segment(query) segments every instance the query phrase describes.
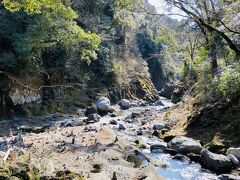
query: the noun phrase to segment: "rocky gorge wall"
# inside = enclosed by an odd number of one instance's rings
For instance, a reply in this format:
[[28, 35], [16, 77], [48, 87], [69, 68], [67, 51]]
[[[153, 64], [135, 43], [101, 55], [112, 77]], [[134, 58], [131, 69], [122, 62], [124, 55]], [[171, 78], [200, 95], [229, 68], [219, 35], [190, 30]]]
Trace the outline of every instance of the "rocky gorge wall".
[[[85, 1], [73, 2], [74, 9], [78, 12], [79, 16], [77, 23], [86, 30], [95, 32], [101, 36], [102, 41], [98, 55], [98, 59], [89, 65], [84, 62], [71, 62], [67, 63], [63, 70], [53, 72], [47, 77], [41, 75], [36, 78], [29, 78], [21, 77], [17, 78], [22, 83], [14, 82], [9, 79], [2, 81], [2, 86], [8, 90], [1, 92], [2, 110], [1, 116], [22, 115], [32, 115], [53, 112], [63, 112], [65, 111], [76, 112], [78, 108], [84, 108], [88, 106], [102, 95], [109, 97], [113, 103], [117, 103], [121, 98], [134, 99], [141, 99], [152, 102], [158, 100], [158, 95], [156, 87], [159, 91], [168, 80], [164, 76], [161, 64], [158, 58], [149, 58], [152, 54], [160, 52], [160, 48], [154, 41], [150, 42], [146, 37], [139, 36], [139, 33], [144, 33], [148, 29], [156, 33], [154, 29], [150, 25], [152, 19], [141, 12], [136, 13], [116, 12], [112, 10], [110, 5], [104, 5], [97, 16]], [[145, 5], [151, 12], [156, 10], [146, 0]], [[127, 14], [127, 17], [116, 23], [116, 19], [121, 18], [123, 14]], [[36, 87], [37, 91], [30, 90], [32, 87]], [[146, 47], [148, 52], [146, 53]]]

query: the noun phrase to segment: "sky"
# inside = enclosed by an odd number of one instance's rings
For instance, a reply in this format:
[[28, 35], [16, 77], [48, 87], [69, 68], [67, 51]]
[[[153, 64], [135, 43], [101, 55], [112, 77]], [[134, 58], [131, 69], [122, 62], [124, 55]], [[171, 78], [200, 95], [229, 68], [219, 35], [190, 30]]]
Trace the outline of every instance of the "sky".
[[[148, 0], [150, 4], [154, 5], [158, 11], [159, 13], [163, 13], [165, 12], [167, 14], [171, 13], [176, 14], [180, 14], [184, 15], [180, 10], [176, 8], [172, 8], [171, 11], [172, 12], [166, 12], [166, 3], [165, 5], [164, 0]], [[172, 15], [171, 17], [176, 19], [179, 20], [179, 21], [183, 19], [183, 17], [175, 15]]]

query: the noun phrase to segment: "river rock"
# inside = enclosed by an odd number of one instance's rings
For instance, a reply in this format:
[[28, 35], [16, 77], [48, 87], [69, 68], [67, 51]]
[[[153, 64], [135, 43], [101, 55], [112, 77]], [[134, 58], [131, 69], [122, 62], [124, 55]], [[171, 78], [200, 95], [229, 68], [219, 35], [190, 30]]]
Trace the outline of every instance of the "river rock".
[[239, 164], [239, 161], [234, 155], [230, 154], [226, 156], [231, 160], [231, 161], [234, 166], [239, 166], [240, 162]]
[[100, 115], [96, 114], [90, 114], [88, 117], [87, 123], [88, 121], [88, 123], [93, 122], [99, 122], [101, 117]]
[[66, 119], [62, 121], [56, 122], [56, 126], [63, 127], [70, 127], [79, 126], [83, 125], [83, 121], [86, 119], [77, 118], [74, 118], [70, 119]]
[[97, 113], [97, 107], [95, 106], [91, 106], [87, 108], [85, 114], [85, 116], [89, 116], [88, 115]]
[[109, 124], [116, 125], [117, 125], [117, 121], [113, 119], [111, 120], [110, 120]]
[[147, 124], [147, 120], [141, 120], [141, 125], [143, 125]]
[[119, 124], [118, 130], [122, 131], [120, 130], [126, 130], [126, 128], [121, 124]]
[[178, 137], [174, 137], [168, 144], [168, 147], [173, 149], [179, 152], [179, 153], [183, 153], [183, 154], [187, 153], [191, 153], [200, 154], [201, 150], [202, 150], [202, 146], [201, 145], [198, 141], [194, 140], [191, 138], [186, 137], [182, 136], [176, 136]]
[[161, 100], [159, 100], [155, 102], [154, 101], [153, 106], [164, 106], [164, 105]]
[[126, 99], [121, 99], [119, 103], [120, 107], [123, 109], [129, 109], [130, 107], [130, 101]]
[[143, 130], [138, 130], [137, 133], [137, 135], [143, 135], [144, 134]]
[[165, 128], [165, 124], [159, 123], [158, 123], [153, 126], [153, 130], [156, 130], [154, 131], [159, 130], [160, 130]]
[[240, 180], [240, 176], [231, 174], [223, 174], [219, 176], [218, 175], [218, 180]]
[[201, 152], [201, 158], [203, 165], [211, 170], [215, 171], [216, 172], [223, 173], [230, 172], [232, 168], [231, 160], [228, 157], [221, 154], [219, 154], [213, 153], [206, 149], [203, 149]]
[[142, 101], [144, 102], [141, 102], [139, 106], [141, 107], [145, 107], [149, 105], [150, 104], [146, 101]]
[[111, 107], [110, 102], [110, 100], [108, 98], [102, 97], [104, 98], [99, 98], [97, 101], [96, 105], [98, 110], [101, 112], [112, 112], [115, 110]]
[[185, 162], [190, 162], [190, 158], [188, 158], [188, 157], [181, 154], [176, 154], [173, 158], [173, 159]]
[[226, 154], [228, 155], [231, 154], [240, 160], [240, 147], [238, 148], [230, 148], [228, 149]]
[[201, 164], [201, 155], [196, 154], [192, 153], [189, 153], [188, 156], [189, 157], [191, 161], [197, 162]]
[[132, 118], [136, 118], [141, 116], [141, 113], [139, 112], [132, 112]]
[[151, 152], [156, 152], [154, 153], [161, 152], [162, 152], [167, 149], [167, 143], [166, 143], [162, 141], [163, 142], [159, 142], [156, 144], [152, 144], [150, 147]]

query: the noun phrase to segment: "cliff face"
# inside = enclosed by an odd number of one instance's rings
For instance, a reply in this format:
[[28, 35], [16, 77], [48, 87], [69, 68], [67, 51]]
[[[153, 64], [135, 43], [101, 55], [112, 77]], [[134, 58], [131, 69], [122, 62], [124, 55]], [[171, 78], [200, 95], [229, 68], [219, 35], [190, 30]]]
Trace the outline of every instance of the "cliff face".
[[[139, 6], [135, 6], [135, 12], [129, 12], [125, 10], [115, 10], [111, 1], [107, 2], [97, 1], [73, 0], [73, 7], [79, 15], [77, 22], [85, 31], [89, 31], [97, 33], [101, 38], [101, 44], [97, 59], [89, 65], [84, 62], [69, 62], [63, 67], [59, 67], [63, 70], [53, 72], [42, 79], [39, 77], [32, 78], [18, 77], [23, 84], [33, 87], [38, 90], [29, 89], [21, 84], [6, 78], [2, 85], [6, 84], [4, 92], [1, 92], [1, 107], [3, 107], [2, 114], [8, 115], [15, 114], [30, 115], [38, 113], [55, 112], [74, 111], [78, 108], [83, 108], [89, 105], [102, 95], [108, 96], [115, 104], [122, 98], [135, 99], [140, 98], [149, 101], [154, 101], [158, 99], [158, 95], [156, 89], [160, 90], [168, 79], [165, 74], [160, 58], [161, 46], [156, 41], [157, 34], [159, 33], [159, 28], [164, 21], [164, 18], [159, 19], [146, 15]], [[145, 0], [144, 3], [145, 9], [150, 12], [156, 12], [155, 8]], [[55, 87], [46, 87], [40, 88], [43, 84], [45, 80], [49, 86], [56, 85], [63, 85]], [[58, 58], [54, 53], [50, 58]]]

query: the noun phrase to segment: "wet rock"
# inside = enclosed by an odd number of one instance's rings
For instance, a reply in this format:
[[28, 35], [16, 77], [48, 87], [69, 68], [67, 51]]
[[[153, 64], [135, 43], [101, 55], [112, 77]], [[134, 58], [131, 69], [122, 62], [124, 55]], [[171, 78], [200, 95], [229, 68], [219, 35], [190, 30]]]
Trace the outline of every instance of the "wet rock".
[[155, 102], [154, 101], [153, 106], [164, 106], [164, 105], [161, 100], [159, 100]]
[[126, 122], [129, 123], [133, 123], [133, 120], [131, 119], [126, 119]]
[[230, 148], [228, 149], [226, 154], [228, 155], [231, 154], [240, 160], [240, 147], [238, 148]]
[[81, 126], [83, 125], [83, 121], [86, 119], [77, 118], [74, 118], [70, 119], [66, 119], [62, 121], [56, 122], [56, 126], [63, 127], [68, 127]]
[[152, 135], [152, 136], [156, 136], [156, 137], [160, 138], [161, 134], [161, 131], [155, 130]]
[[234, 155], [230, 154], [226, 156], [231, 160], [231, 161], [233, 165], [237, 167], [238, 165], [239, 167], [240, 162], [239, 161]]
[[240, 176], [236, 175], [228, 174], [223, 174], [219, 176], [218, 175], [218, 180], [240, 180]]
[[143, 125], [147, 124], [147, 120], [141, 120], [141, 125]]
[[130, 107], [138, 107], [138, 103], [134, 102], [130, 102]]
[[150, 148], [151, 152], [156, 152], [154, 153], [161, 152], [162, 152], [167, 149], [167, 143], [166, 143], [162, 141], [163, 142], [160, 142], [156, 144], [151, 145]]
[[121, 124], [119, 124], [118, 130], [122, 131], [120, 130], [126, 130], [126, 128]]
[[88, 117], [87, 123], [93, 123], [91, 122], [95, 123], [93, 122], [99, 122], [101, 117], [100, 115], [96, 114], [92, 114], [88, 116]]
[[132, 112], [132, 118], [136, 118], [141, 116], [141, 113], [137, 112]]
[[139, 106], [141, 107], [145, 107], [150, 105], [149, 104], [148, 102], [143, 102], [142, 103], [141, 102]]
[[176, 154], [173, 158], [173, 159], [178, 160], [185, 162], [190, 162], [190, 158], [188, 158], [188, 157], [181, 154]]
[[126, 99], [121, 99], [119, 103], [120, 107], [123, 109], [129, 109], [130, 107], [130, 101]]
[[116, 125], [117, 125], [117, 121], [115, 120], [110, 120], [109, 124]]
[[221, 154], [216, 154], [211, 152], [206, 149], [203, 149], [201, 152], [201, 159], [204, 166], [213, 171], [221, 173], [226, 173], [231, 171], [232, 167], [231, 161], [228, 157]]
[[160, 130], [165, 128], [165, 124], [159, 123], [158, 123], [153, 126], [153, 130]]
[[116, 113], [112, 113], [111, 112], [110, 117], [117, 117], [117, 114]]
[[201, 155], [196, 154], [192, 153], [188, 154], [188, 156], [189, 157], [191, 161], [197, 162], [201, 164]]
[[161, 135], [163, 135], [170, 130], [166, 128], [165, 128], [161, 130]]
[[102, 97], [104, 98], [99, 98], [96, 103], [97, 109], [101, 112], [112, 112], [115, 110], [111, 107], [110, 102], [110, 100], [108, 98]]
[[168, 147], [173, 149], [183, 154], [190, 153], [200, 154], [201, 150], [202, 150], [202, 146], [201, 145], [198, 141], [194, 140], [191, 138], [186, 137], [182, 136], [178, 136], [174, 138], [168, 143]]
[[175, 137], [177, 136], [174, 135], [165, 135], [163, 138], [164, 142], [169, 142]]
[[137, 135], [144, 135], [144, 134], [143, 130], [138, 130], [137, 133]]
[[95, 106], [91, 106], [87, 108], [85, 114], [85, 116], [89, 116], [89, 115], [97, 113], [97, 107]]

